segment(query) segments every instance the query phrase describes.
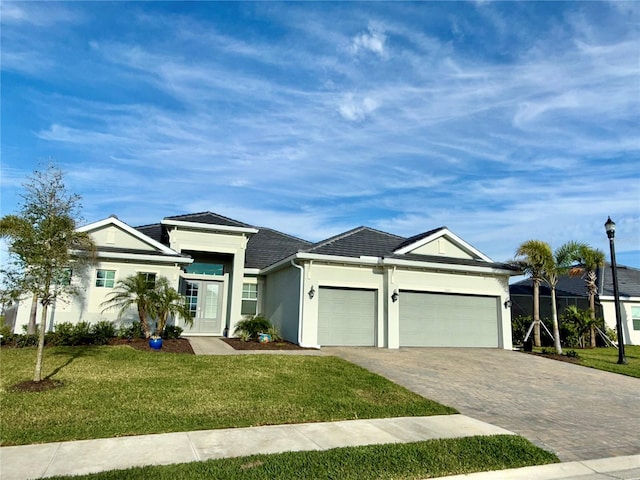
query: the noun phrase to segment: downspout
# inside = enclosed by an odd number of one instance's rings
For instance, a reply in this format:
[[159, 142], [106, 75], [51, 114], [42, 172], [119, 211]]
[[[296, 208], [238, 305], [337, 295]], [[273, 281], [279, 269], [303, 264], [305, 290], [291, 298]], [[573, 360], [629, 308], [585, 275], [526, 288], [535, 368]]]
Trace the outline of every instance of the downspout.
[[301, 345], [302, 334], [303, 312], [303, 308], [304, 294], [303, 290], [304, 280], [304, 268], [296, 263], [295, 264], [295, 259], [291, 259], [291, 265], [296, 268], [300, 271], [299, 292], [299, 307], [298, 330], [298, 345]]

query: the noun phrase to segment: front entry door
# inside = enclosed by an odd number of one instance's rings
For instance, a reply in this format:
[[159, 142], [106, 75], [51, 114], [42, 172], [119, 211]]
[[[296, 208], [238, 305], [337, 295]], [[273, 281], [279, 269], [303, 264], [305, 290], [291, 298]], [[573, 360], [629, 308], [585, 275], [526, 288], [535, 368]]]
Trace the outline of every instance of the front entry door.
[[223, 290], [224, 283], [220, 281], [215, 281], [185, 280], [185, 296], [194, 322], [192, 327], [186, 326], [185, 333], [211, 334], [222, 335], [222, 323]]

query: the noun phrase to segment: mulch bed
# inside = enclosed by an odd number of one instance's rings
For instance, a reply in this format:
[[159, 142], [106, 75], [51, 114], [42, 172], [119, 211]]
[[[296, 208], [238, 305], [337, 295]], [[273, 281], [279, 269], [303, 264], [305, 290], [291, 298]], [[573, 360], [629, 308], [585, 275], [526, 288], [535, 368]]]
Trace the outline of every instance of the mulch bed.
[[237, 338], [222, 338], [222, 340], [231, 346], [236, 350], [309, 350], [300, 346], [286, 341], [281, 341], [264, 343], [260, 343], [256, 341], [243, 341]]
[[48, 378], [45, 378], [38, 382], [33, 381], [33, 380], [21, 382], [11, 387], [11, 390], [17, 392], [41, 392], [51, 390], [63, 386], [63, 383], [57, 380], [53, 380]]
[[581, 362], [578, 358], [570, 357], [566, 355], [559, 355], [555, 353], [528, 352], [525, 353], [538, 356], [569, 363], [578, 364]]
[[114, 338], [109, 343], [109, 345], [128, 345], [133, 348], [138, 350], [149, 351], [160, 353], [181, 353], [194, 355], [194, 352], [188, 340], [183, 338], [175, 339], [164, 339], [163, 342], [162, 348], [158, 350], [150, 348], [148, 339], [140, 338], [134, 338], [130, 340], [125, 338]]

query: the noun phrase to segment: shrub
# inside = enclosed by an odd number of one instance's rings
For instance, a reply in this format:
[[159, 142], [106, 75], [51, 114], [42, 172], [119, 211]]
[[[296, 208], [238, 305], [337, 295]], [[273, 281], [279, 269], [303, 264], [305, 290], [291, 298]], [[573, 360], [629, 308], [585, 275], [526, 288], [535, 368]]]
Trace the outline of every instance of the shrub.
[[133, 322], [129, 325], [121, 325], [117, 332], [117, 336], [123, 338], [144, 338], [145, 334], [142, 325], [138, 322]]
[[3, 326], [0, 326], [0, 345], [4, 345], [12, 343], [15, 339], [16, 335], [12, 332], [11, 328], [5, 325], [1, 325]]
[[180, 337], [184, 330], [180, 327], [175, 325], [166, 325], [164, 329], [162, 334], [162, 338], [167, 339], [175, 339], [180, 338]]
[[80, 322], [76, 324], [73, 324], [69, 322], [64, 322], [56, 325], [55, 326], [54, 334], [52, 336], [51, 342], [57, 345], [66, 346], [89, 345], [93, 343], [94, 337], [91, 324], [87, 322]]
[[17, 335], [15, 341], [16, 339], [16, 346], [20, 348], [34, 346], [38, 346], [38, 334], [24, 334], [22, 335]]
[[267, 333], [271, 336], [271, 340], [274, 342], [278, 342], [283, 340], [282, 336], [278, 328], [274, 326], [272, 326], [267, 330], [266, 334]]
[[266, 333], [272, 326], [269, 320], [262, 316], [250, 316], [239, 322], [236, 327], [234, 334], [240, 336], [240, 338], [248, 337], [248, 340], [257, 340], [258, 336], [258, 333]]
[[579, 353], [574, 350], [567, 350], [565, 353], [566, 356], [570, 358], [579, 358]]
[[104, 320], [99, 322], [92, 326], [91, 332], [93, 337], [93, 343], [97, 345], [104, 345], [108, 344], [110, 339], [116, 336], [116, 329], [113, 324], [114, 323]]

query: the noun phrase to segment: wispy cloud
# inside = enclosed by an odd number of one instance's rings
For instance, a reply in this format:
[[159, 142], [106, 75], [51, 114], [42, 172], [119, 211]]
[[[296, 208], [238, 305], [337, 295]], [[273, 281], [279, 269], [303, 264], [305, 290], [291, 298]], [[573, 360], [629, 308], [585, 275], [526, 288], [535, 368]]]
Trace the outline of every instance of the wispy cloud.
[[[519, 242], [534, 236], [554, 242], [577, 237], [601, 246], [601, 225], [609, 214], [635, 238], [640, 237], [640, 177], [635, 160], [640, 152], [637, 128], [640, 118], [638, 35], [632, 18], [638, 18], [640, 7], [589, 2], [566, 8], [563, 4], [441, 3], [308, 4], [190, 4], [178, 10], [175, 4], [64, 4], [55, 22], [45, 23], [46, 4], [8, 3], [16, 6], [3, 21], [3, 91], [3, 117], [17, 120], [3, 124], [2, 198], [5, 209], [15, 204], [16, 178], [32, 171], [33, 161], [54, 156], [68, 169], [72, 185], [85, 198], [85, 216], [91, 221], [112, 213], [133, 224], [152, 223], [167, 215], [208, 210], [315, 240], [363, 223], [406, 236], [445, 224], [495, 259], [508, 259]], [[114, 20], [124, 14], [131, 20], [125, 25]], [[630, 241], [625, 249], [638, 250]]]

